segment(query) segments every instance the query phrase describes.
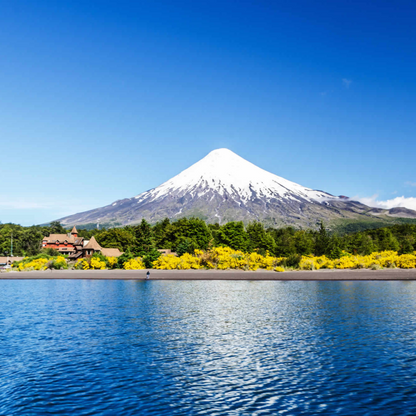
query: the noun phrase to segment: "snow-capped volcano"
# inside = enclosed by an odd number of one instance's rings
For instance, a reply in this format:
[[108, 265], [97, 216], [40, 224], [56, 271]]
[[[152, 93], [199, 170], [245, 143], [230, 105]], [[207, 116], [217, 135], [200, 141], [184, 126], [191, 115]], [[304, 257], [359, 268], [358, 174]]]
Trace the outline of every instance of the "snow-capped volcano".
[[260, 198], [270, 200], [275, 198], [286, 199], [305, 199], [309, 201], [316, 200], [320, 201], [334, 197], [327, 193], [310, 189], [302, 186], [266, 171], [249, 162], [226, 148], [214, 150], [201, 160], [160, 186], [137, 196], [138, 201], [151, 200], [168, 196], [174, 193], [183, 195], [188, 194], [193, 197], [199, 198], [211, 193], [227, 197], [240, 203]]
[[65, 225], [97, 223], [118, 224], [132, 224], [140, 222], [144, 218], [150, 222], [154, 223], [165, 218], [176, 219], [183, 217], [197, 216], [211, 223], [222, 223], [239, 220], [246, 222], [256, 220], [275, 226], [290, 224], [299, 226], [314, 227], [320, 220], [329, 221], [341, 218], [359, 218], [385, 215], [389, 212], [373, 212], [369, 207], [344, 197], [336, 197], [328, 193], [307, 188], [266, 171], [249, 162], [227, 149], [218, 149], [211, 152], [201, 160], [166, 182], [157, 187], [131, 198], [120, 200], [104, 207], [66, 217], [59, 220]]

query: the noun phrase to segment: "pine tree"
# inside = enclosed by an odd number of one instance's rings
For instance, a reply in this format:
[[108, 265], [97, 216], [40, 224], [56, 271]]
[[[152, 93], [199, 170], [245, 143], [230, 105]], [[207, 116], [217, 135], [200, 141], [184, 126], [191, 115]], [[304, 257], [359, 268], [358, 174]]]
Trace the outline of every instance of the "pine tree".
[[134, 251], [137, 255], [142, 256], [146, 255], [154, 246], [152, 235], [152, 228], [150, 224], [144, 219], [142, 219], [141, 223], [137, 226], [134, 227], [135, 231], [135, 238], [136, 238]]
[[317, 256], [321, 256], [327, 253], [328, 248], [329, 238], [327, 231], [322, 221], [320, 223], [320, 227], [315, 239], [315, 255]]

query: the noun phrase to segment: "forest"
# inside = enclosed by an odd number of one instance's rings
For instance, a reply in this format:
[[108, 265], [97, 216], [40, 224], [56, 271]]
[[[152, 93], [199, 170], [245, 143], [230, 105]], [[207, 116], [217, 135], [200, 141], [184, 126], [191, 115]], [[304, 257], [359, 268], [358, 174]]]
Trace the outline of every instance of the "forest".
[[[118, 248], [123, 252], [138, 256], [146, 256], [157, 258], [156, 249], [169, 249], [178, 254], [193, 253], [195, 249], [206, 250], [215, 247], [227, 247], [249, 253], [254, 252], [261, 254], [269, 254], [278, 257], [288, 257], [294, 255], [309, 255], [320, 256], [325, 255], [329, 258], [339, 258], [342, 251], [353, 254], [365, 255], [386, 250], [396, 251], [400, 254], [413, 253], [416, 249], [416, 224], [397, 224], [392, 226], [355, 232], [342, 235], [329, 231], [322, 222], [318, 230], [300, 230], [292, 227], [276, 228], [265, 228], [261, 222], [253, 222], [245, 226], [242, 222], [229, 222], [223, 225], [215, 224], [206, 224], [203, 220], [196, 218], [183, 218], [175, 221], [166, 219], [153, 225], [144, 220], [136, 225], [106, 229], [78, 229], [79, 236], [89, 239], [93, 234], [101, 246], [108, 248]], [[71, 229], [66, 229], [58, 222], [53, 222], [47, 226], [34, 226], [26, 227], [14, 224], [0, 224], [0, 255], [28, 256], [32, 256], [41, 253], [41, 242], [44, 236], [54, 233], [68, 233]], [[13, 250], [10, 249], [13, 240]]]

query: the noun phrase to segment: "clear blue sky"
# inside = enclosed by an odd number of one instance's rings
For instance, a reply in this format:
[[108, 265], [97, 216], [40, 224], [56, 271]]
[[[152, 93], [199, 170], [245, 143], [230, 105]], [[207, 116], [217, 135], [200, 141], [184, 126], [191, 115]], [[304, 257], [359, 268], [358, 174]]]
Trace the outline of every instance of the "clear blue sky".
[[360, 198], [377, 206], [400, 204], [416, 209], [416, 80], [416, 1], [295, 1], [131, 1], [0, 0], [0, 184], [0, 221], [29, 225], [49, 221], [65, 215], [106, 205], [118, 199], [134, 196], [160, 184], [217, 148], [226, 147], [266, 170], [308, 187]]

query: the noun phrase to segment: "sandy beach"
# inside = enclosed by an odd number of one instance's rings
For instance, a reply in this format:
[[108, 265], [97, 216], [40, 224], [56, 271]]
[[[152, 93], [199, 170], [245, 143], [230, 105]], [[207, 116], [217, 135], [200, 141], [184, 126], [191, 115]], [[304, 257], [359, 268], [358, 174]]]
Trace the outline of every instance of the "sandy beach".
[[[394, 269], [376, 270], [361, 269], [359, 270], [333, 270], [278, 272], [262, 270], [252, 271], [228, 270], [150, 270], [150, 280], [269, 280], [283, 281], [300, 280], [416, 280], [416, 269]], [[84, 271], [80, 270], [46, 270], [48, 271], [8, 272], [4, 271], [0, 273], [0, 280], [9, 279], [85, 279], [110, 280], [145, 280], [147, 270], [88, 270]]]

